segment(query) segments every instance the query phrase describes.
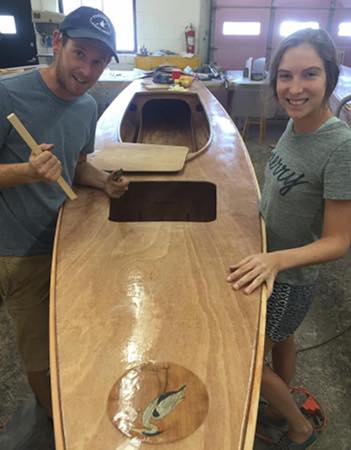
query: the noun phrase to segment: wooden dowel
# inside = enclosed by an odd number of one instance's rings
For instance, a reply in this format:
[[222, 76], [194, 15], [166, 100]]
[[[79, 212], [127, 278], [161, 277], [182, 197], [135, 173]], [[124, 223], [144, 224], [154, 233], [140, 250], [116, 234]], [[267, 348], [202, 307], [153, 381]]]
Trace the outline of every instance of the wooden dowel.
[[[30, 149], [35, 155], [39, 155], [42, 151], [36, 142], [25, 127], [18, 117], [12, 112], [7, 118]], [[74, 200], [78, 197], [61, 175], [57, 180], [57, 182], [62, 189], [66, 194], [70, 200]]]

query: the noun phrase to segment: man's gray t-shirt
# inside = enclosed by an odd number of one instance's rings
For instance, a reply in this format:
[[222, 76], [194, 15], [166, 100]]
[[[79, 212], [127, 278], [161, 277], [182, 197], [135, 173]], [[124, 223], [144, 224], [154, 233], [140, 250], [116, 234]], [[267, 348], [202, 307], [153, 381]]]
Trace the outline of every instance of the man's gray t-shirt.
[[[0, 164], [12, 164], [28, 162], [30, 154], [29, 149], [5, 117], [11, 113], [15, 113], [23, 123], [38, 144], [45, 143], [55, 145], [53, 152], [62, 163], [62, 176], [71, 185], [73, 181], [76, 165], [80, 154], [87, 154], [93, 152], [97, 115], [96, 102], [88, 93], [71, 101], [62, 100], [53, 94], [44, 83], [39, 71], [34, 71], [0, 80]], [[56, 182], [51, 184], [38, 182], [0, 189], [0, 256], [25, 256], [51, 253], [58, 210], [67, 197]]]
[[[268, 248], [268, 252], [299, 247], [306, 245], [320, 238], [323, 226], [324, 204], [324, 199], [343, 200], [351, 200], [351, 130], [345, 123], [336, 118], [332, 117], [313, 133], [305, 134], [296, 134], [293, 129], [293, 124], [291, 120], [271, 155], [265, 170], [265, 180], [260, 207], [260, 211], [266, 223]], [[296, 285], [305, 285], [312, 284], [317, 279], [319, 269], [317, 265], [295, 268], [280, 272], [275, 281]]]

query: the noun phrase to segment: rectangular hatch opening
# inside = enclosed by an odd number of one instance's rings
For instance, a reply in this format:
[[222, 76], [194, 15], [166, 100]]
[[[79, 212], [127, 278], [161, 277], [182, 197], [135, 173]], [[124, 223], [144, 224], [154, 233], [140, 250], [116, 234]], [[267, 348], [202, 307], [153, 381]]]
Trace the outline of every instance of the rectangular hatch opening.
[[216, 185], [210, 182], [186, 181], [141, 181], [139, 182], [130, 182], [128, 191], [119, 199], [111, 199], [110, 206], [109, 220], [119, 222], [167, 221], [208, 222], [216, 220]]

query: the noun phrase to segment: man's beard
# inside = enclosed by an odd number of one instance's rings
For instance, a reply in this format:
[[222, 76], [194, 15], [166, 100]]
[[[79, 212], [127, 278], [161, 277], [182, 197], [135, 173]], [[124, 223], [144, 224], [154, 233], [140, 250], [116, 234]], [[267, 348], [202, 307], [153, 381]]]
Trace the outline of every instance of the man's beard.
[[74, 91], [73, 91], [69, 88], [69, 84], [67, 80], [67, 75], [65, 75], [65, 72], [63, 68], [62, 55], [60, 55], [56, 63], [56, 75], [57, 81], [61, 89], [65, 91], [71, 95], [77, 97], [83, 94], [84, 93], [78, 93]]
[[58, 83], [61, 88], [65, 90], [67, 89], [64, 77], [64, 72], [62, 69], [62, 57], [60, 54], [56, 63], [56, 76]]

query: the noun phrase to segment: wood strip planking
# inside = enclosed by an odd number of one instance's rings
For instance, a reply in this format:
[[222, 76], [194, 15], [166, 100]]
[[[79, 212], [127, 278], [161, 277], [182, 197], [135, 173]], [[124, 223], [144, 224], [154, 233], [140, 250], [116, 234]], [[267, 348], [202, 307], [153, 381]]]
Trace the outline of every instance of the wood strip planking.
[[[50, 366], [50, 373], [53, 419], [55, 443], [56, 450], [66, 450], [63, 425], [59, 381], [59, 370], [57, 346], [56, 319], [56, 309], [51, 302], [49, 313], [49, 334]], [[55, 297], [57, 266], [57, 244], [62, 216], [62, 207], [58, 217], [56, 228], [53, 251], [51, 268], [50, 289], [50, 299], [54, 299]]]

